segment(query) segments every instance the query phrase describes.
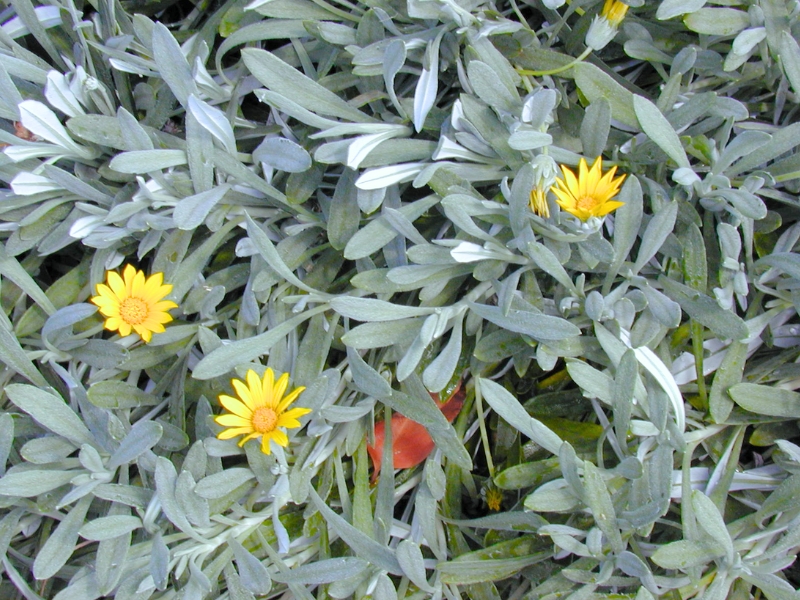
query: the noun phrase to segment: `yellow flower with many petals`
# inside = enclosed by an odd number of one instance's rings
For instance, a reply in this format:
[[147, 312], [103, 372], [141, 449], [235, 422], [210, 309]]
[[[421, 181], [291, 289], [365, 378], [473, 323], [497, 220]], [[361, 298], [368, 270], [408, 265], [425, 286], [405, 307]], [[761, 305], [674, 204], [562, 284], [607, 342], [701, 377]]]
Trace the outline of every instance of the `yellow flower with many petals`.
[[120, 335], [128, 337], [134, 330], [146, 343], [150, 341], [153, 333], [165, 332], [164, 325], [174, 319], [167, 311], [178, 306], [175, 302], [162, 299], [172, 291], [173, 285], [163, 283], [163, 273], [156, 273], [147, 278], [144, 273], [130, 265], [126, 265], [121, 276], [115, 271], [107, 271], [107, 284], [96, 284], [96, 295], [89, 300], [99, 307], [101, 314], [106, 317], [105, 328], [110, 331], [119, 331]]
[[599, 50], [603, 48], [616, 36], [617, 32], [629, 9], [628, 5], [618, 0], [605, 0], [603, 8], [600, 13], [592, 22], [587, 32], [585, 42], [588, 48], [595, 50]]
[[605, 0], [603, 8], [601, 12], [601, 18], [605, 18], [614, 27], [618, 27], [624, 19], [629, 8], [628, 5], [618, 0]]
[[238, 398], [223, 394], [219, 396], [220, 404], [231, 413], [215, 417], [216, 423], [227, 428], [218, 434], [218, 438], [224, 440], [244, 435], [237, 445], [241, 446], [250, 439], [261, 437], [261, 450], [266, 454], [271, 454], [270, 441], [274, 440], [278, 445], [286, 447], [289, 441], [286, 432], [279, 428], [291, 429], [302, 426], [297, 419], [309, 413], [310, 409], [300, 407], [286, 410], [306, 388], [298, 387], [285, 396], [289, 380], [289, 373], [285, 373], [275, 382], [272, 368], [266, 368], [262, 379], [254, 370], [247, 370], [246, 381], [232, 379], [231, 383]]
[[557, 197], [557, 202], [561, 208], [577, 217], [582, 221], [586, 221], [591, 217], [603, 217], [625, 203], [611, 200], [618, 192], [626, 175], [621, 175], [615, 179], [616, 166], [603, 175], [602, 171], [602, 158], [598, 157], [589, 169], [584, 158], [580, 159], [578, 176], [570, 169], [561, 164], [561, 168], [564, 178], [558, 178], [551, 190]]

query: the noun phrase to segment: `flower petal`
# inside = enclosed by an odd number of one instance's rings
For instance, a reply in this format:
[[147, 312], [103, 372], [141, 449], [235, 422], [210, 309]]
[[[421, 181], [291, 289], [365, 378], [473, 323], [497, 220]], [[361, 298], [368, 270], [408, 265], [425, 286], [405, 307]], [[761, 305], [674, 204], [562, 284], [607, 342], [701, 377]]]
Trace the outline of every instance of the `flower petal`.
[[240, 400], [228, 395], [222, 394], [218, 396], [221, 405], [230, 412], [243, 418], [250, 419], [252, 418], [253, 411]]
[[233, 414], [224, 414], [215, 417], [214, 419], [217, 424], [227, 427], [249, 427], [252, 432], [252, 420]]

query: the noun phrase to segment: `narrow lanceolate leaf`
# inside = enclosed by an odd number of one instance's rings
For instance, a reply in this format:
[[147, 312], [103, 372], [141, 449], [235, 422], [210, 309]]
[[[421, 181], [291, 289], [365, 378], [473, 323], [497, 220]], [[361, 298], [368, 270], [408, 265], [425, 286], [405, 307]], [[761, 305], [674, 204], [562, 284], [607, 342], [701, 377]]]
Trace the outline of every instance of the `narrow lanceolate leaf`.
[[434, 40], [429, 41], [426, 50], [422, 73], [417, 83], [414, 98], [413, 123], [417, 132], [421, 131], [423, 127], [427, 116], [435, 101], [438, 89], [438, 65], [439, 43], [441, 35]]
[[376, 120], [350, 105], [340, 97], [292, 67], [273, 54], [264, 50], [248, 48], [241, 52], [245, 64], [252, 74], [267, 88], [296, 102], [306, 109], [319, 115], [330, 116], [361, 123], [372, 123]]
[[156, 23], [152, 31], [153, 56], [159, 69], [160, 74], [175, 95], [178, 100], [185, 108], [188, 104], [189, 95], [198, 95], [197, 87], [192, 74], [191, 69], [178, 43], [166, 26], [160, 23]]
[[496, 412], [513, 427], [552, 453], [558, 456], [563, 441], [550, 429], [542, 423], [529, 415], [516, 398], [507, 390], [500, 385], [488, 379], [479, 378], [478, 381], [483, 397]]
[[12, 384], [5, 387], [5, 391], [11, 401], [19, 408], [27, 413], [45, 428], [73, 442], [78, 446], [85, 444], [93, 445], [95, 440], [81, 419], [60, 397], [43, 390], [27, 384]]
[[757, 414], [792, 419], [800, 418], [800, 393], [771, 386], [746, 383], [740, 383], [729, 388], [728, 393], [735, 403], [747, 410]]
[[312, 487], [309, 491], [311, 500], [331, 528], [353, 551], [356, 555], [377, 567], [385, 570], [395, 575], [402, 575], [403, 571], [393, 550], [380, 544], [356, 528], [328, 507]]
[[660, 111], [657, 106], [642, 96], [633, 95], [633, 106], [642, 129], [679, 167], [690, 167], [689, 160], [677, 134], [669, 122]]
[[72, 554], [78, 537], [79, 531], [84, 523], [85, 517], [93, 498], [90, 494], [80, 500], [60, 523], [37, 553], [33, 565], [33, 575], [37, 580], [48, 579], [54, 576], [66, 563]]
[[743, 340], [747, 338], [749, 334], [748, 328], [742, 319], [731, 311], [722, 309], [714, 299], [662, 275], [659, 280], [666, 294], [681, 305], [682, 309], [693, 319], [707, 327], [722, 339]]

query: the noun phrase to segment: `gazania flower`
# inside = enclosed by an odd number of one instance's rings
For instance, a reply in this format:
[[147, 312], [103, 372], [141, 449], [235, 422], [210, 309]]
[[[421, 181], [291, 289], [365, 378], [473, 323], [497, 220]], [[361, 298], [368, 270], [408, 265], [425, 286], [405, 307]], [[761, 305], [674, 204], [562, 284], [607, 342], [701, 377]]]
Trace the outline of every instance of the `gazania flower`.
[[546, 195], [548, 189], [552, 186], [555, 181], [558, 170], [556, 162], [548, 155], [544, 154], [540, 154], [532, 161], [534, 180], [534, 186], [530, 193], [529, 205], [532, 212], [537, 215], [546, 218], [550, 218], [550, 211]]
[[591, 24], [586, 36], [585, 42], [588, 47], [596, 51], [605, 47], [615, 36], [621, 23], [624, 19], [629, 8], [628, 5], [618, 0], [605, 0], [603, 8], [600, 15], [596, 16]]
[[150, 341], [153, 333], [165, 332], [164, 324], [170, 322], [173, 318], [167, 311], [178, 306], [175, 302], [163, 300], [172, 290], [172, 285], [163, 283], [163, 273], [158, 272], [146, 278], [144, 272], [136, 269], [130, 264], [124, 268], [122, 277], [115, 271], [107, 271], [107, 284], [96, 284], [97, 295], [91, 298], [91, 302], [98, 306], [102, 315], [106, 317], [105, 328], [110, 331], [119, 331], [120, 335], [127, 336], [136, 331], [145, 343]]
[[239, 447], [249, 440], [261, 437], [261, 450], [267, 455], [271, 454], [270, 440], [274, 440], [279, 446], [288, 446], [288, 436], [282, 428], [290, 429], [300, 427], [299, 417], [309, 413], [310, 409], [300, 407], [286, 410], [306, 388], [298, 387], [285, 396], [290, 376], [285, 372], [275, 383], [273, 370], [267, 367], [261, 379], [253, 369], [246, 372], [246, 382], [232, 378], [231, 383], [238, 397], [219, 395], [220, 404], [231, 413], [215, 417], [216, 423], [227, 428], [218, 434], [218, 438], [222, 440], [233, 438], [240, 435], [244, 436], [238, 443]]
[[561, 164], [564, 179], [558, 178], [551, 190], [557, 197], [557, 202], [561, 208], [577, 217], [582, 221], [586, 221], [591, 217], [602, 217], [625, 204], [611, 199], [617, 194], [626, 175], [621, 175], [615, 179], [616, 166], [603, 175], [602, 171], [602, 158], [598, 157], [589, 169], [585, 160], [581, 158], [579, 165], [579, 173], [577, 177], [573, 171]]
[[546, 191], [537, 187], [530, 192], [530, 200], [529, 204], [532, 212], [542, 217], [547, 218], [550, 216], [549, 205], [548, 207], [546, 196]]

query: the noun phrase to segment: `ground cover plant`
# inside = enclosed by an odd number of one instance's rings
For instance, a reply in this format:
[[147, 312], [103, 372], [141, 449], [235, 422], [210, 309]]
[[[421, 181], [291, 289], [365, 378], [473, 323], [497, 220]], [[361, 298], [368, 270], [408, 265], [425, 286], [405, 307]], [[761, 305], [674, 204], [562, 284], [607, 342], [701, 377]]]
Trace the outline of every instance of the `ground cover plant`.
[[316, 598], [635, 598], [798, 599], [795, 559], [800, 543], [800, 318], [800, 152], [800, 3], [786, 0], [208, 0], [9, 0], [0, 11], [0, 390], [0, 598], [69, 600]]

